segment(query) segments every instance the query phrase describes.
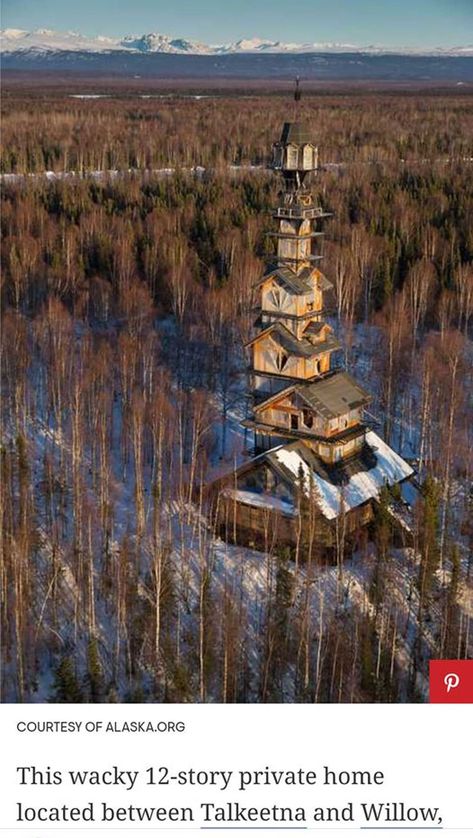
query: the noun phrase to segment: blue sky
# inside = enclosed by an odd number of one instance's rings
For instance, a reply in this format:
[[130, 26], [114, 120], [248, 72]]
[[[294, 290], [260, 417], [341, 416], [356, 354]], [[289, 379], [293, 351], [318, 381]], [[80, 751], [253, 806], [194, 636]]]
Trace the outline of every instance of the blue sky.
[[90, 35], [101, 34], [115, 36], [131, 33], [141, 34], [152, 31], [198, 39], [208, 43], [213, 43], [255, 36], [291, 41], [338, 41], [364, 45], [375, 43], [391, 46], [451, 46], [473, 44], [473, 0], [232, 0], [131, 0], [3, 0], [2, 27], [32, 29], [41, 27], [62, 30], [75, 30]]

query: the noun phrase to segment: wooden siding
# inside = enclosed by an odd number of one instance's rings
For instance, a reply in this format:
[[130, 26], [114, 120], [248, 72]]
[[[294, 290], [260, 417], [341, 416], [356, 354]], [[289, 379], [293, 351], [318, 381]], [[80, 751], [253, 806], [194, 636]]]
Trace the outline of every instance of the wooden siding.
[[313, 290], [310, 294], [300, 295], [292, 294], [287, 290], [275, 279], [270, 279], [262, 286], [261, 293], [261, 307], [263, 311], [273, 311], [279, 314], [288, 314], [301, 317], [312, 311], [315, 315], [322, 310], [323, 304], [323, 296], [321, 291], [317, 287], [317, 279], [315, 275], [312, 281], [313, 286]]
[[[278, 401], [260, 410], [255, 409], [255, 417], [257, 421], [271, 428], [276, 428], [287, 431], [297, 431], [311, 433], [331, 439], [342, 430], [356, 428], [360, 422], [360, 418], [349, 421], [350, 414], [346, 414], [346, 418], [342, 417], [342, 421], [334, 420], [330, 423], [323, 419], [320, 415], [303, 405], [302, 400], [298, 400], [297, 395], [292, 393]], [[364, 432], [360, 430], [360, 435], [347, 441], [329, 445], [317, 440], [311, 440], [311, 446], [318, 454], [324, 462], [333, 463], [352, 456], [363, 447]], [[361, 418], [361, 410], [356, 412]], [[311, 425], [309, 419], [313, 420]]]
[[282, 365], [280, 359], [285, 355], [271, 338], [272, 336], [268, 335], [253, 344], [253, 366], [256, 371], [284, 375], [300, 379], [308, 379], [320, 373], [329, 371], [330, 365], [330, 352], [311, 358], [304, 358], [296, 356], [286, 356], [286, 362]]
[[[286, 546], [295, 549], [298, 544], [301, 548], [302, 559], [308, 559], [307, 546], [300, 545], [299, 522], [297, 517], [289, 517], [277, 511], [250, 506], [237, 500], [221, 496], [218, 505], [217, 527], [220, 534], [225, 540], [263, 550], [272, 550], [276, 547]], [[362, 529], [371, 523], [374, 517], [373, 504], [370, 502], [347, 513], [343, 524], [346, 540], [355, 539]], [[321, 514], [315, 518], [315, 536], [313, 548], [315, 554], [333, 549], [336, 544], [336, 524], [328, 522]], [[302, 529], [304, 533], [304, 523]]]
[[297, 305], [298, 297], [291, 294], [274, 281], [270, 281], [267, 285], [263, 286], [262, 301], [262, 307], [264, 310], [295, 315], [299, 314]]

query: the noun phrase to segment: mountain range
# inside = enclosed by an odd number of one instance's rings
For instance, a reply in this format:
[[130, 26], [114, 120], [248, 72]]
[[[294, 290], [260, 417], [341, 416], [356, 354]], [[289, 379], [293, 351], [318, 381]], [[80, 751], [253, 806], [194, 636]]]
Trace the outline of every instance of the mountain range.
[[3, 54], [30, 55], [38, 57], [40, 53], [68, 53], [72, 52], [98, 54], [123, 53], [141, 54], [208, 55], [263, 54], [344, 54], [426, 56], [441, 57], [473, 57], [473, 45], [444, 48], [391, 48], [374, 45], [360, 46], [344, 43], [322, 43], [316, 42], [292, 43], [255, 38], [245, 39], [218, 45], [210, 45], [180, 37], [174, 38], [167, 35], [154, 32], [141, 35], [127, 35], [121, 38], [113, 38], [105, 36], [90, 37], [76, 32], [59, 32], [47, 29], [39, 29], [32, 31], [11, 28], [0, 30], [1, 48]]

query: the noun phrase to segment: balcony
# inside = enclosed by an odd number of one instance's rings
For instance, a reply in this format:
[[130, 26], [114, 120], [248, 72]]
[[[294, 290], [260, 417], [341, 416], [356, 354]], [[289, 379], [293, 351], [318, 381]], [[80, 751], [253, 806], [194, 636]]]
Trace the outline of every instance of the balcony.
[[267, 231], [266, 234], [268, 236], [291, 241], [305, 241], [311, 239], [322, 237], [326, 234], [321, 231], [311, 231], [311, 232], [299, 235], [295, 234], [277, 231]]
[[258, 306], [254, 306], [253, 311], [257, 314], [261, 314], [262, 317], [267, 317], [279, 320], [290, 320], [296, 322], [301, 322], [307, 319], [316, 319], [317, 317], [321, 318], [335, 314], [336, 310], [335, 306], [330, 306], [324, 305], [324, 307], [319, 309], [307, 309], [303, 314], [292, 314], [276, 309], [272, 310], [262, 309]]
[[289, 207], [277, 207], [273, 214], [273, 218], [297, 218], [312, 219], [330, 217], [334, 214], [325, 212], [319, 207], [307, 207], [303, 205], [297, 205]]
[[[309, 439], [315, 442], [330, 446], [343, 445], [352, 440], [362, 437], [364, 438], [366, 433], [369, 429], [369, 424], [362, 422], [351, 428], [346, 429], [335, 436], [329, 437], [322, 433], [318, 433], [312, 429], [306, 427], [302, 422], [298, 428], [274, 424], [267, 424], [256, 418], [250, 418], [243, 420], [242, 425], [246, 428], [257, 432], [289, 438], [296, 439]], [[351, 456], [357, 456], [355, 451]]]

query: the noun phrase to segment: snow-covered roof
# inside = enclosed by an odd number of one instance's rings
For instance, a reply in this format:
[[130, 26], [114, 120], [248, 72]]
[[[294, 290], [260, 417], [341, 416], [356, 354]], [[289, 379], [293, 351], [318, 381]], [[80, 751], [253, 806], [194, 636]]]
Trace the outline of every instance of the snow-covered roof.
[[[268, 452], [297, 479], [303, 473], [305, 480], [305, 489], [308, 494], [311, 481], [318, 494], [317, 503], [323, 515], [330, 520], [336, 518], [341, 512], [350, 510], [378, 496], [381, 489], [385, 484], [391, 486], [405, 479], [413, 474], [413, 469], [374, 432], [370, 430], [366, 435], [366, 442], [376, 460], [376, 465], [367, 470], [361, 470], [351, 475], [346, 483], [340, 485], [325, 478], [312, 466], [313, 454], [307, 447], [299, 444], [282, 446]], [[308, 457], [303, 456], [306, 449]]]
[[293, 516], [295, 511], [293, 504], [271, 495], [265, 494], [259, 494], [253, 491], [231, 489], [229, 488], [224, 490], [223, 495], [244, 504], [256, 507], [269, 509], [278, 511], [284, 514]]

